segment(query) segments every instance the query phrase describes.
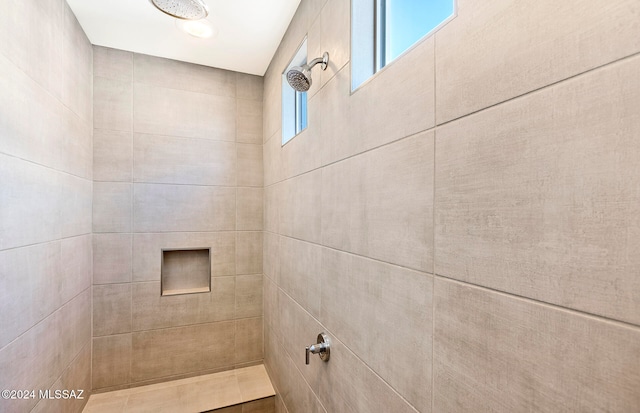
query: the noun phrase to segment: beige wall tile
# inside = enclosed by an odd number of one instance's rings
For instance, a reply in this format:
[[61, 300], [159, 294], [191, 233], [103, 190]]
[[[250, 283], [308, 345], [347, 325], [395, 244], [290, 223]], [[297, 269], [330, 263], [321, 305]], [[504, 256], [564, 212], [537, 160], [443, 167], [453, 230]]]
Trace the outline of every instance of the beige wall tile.
[[263, 140], [263, 105], [261, 100], [255, 100], [237, 99], [237, 142], [257, 144], [262, 144]]
[[246, 187], [242, 188], [237, 188], [237, 206], [236, 229], [240, 231], [247, 230], [261, 231], [263, 228], [263, 204], [264, 190], [261, 188], [251, 188]]
[[64, 12], [62, 46], [62, 102], [83, 120], [92, 123], [93, 73], [93, 56], [92, 46], [69, 6], [64, 2]]
[[263, 315], [263, 285], [262, 287], [263, 277], [261, 273], [256, 275], [242, 275], [236, 276], [235, 291], [235, 318], [259, 317]]
[[281, 146], [282, 139], [281, 132], [278, 131], [266, 141], [263, 147], [263, 159], [264, 182], [265, 186], [271, 185], [282, 180], [283, 173], [282, 162], [282, 144]]
[[121, 283], [130, 282], [132, 278], [132, 234], [93, 234], [93, 285], [98, 284]]
[[278, 288], [275, 282], [267, 277], [263, 275], [263, 308], [265, 331], [265, 336], [272, 331], [276, 334], [281, 335], [275, 330], [279, 330], [278, 319]]
[[280, 201], [278, 204], [280, 209], [279, 216], [279, 228], [280, 234], [312, 242], [320, 242], [321, 238], [321, 212], [322, 214], [321, 202], [322, 170], [317, 170], [288, 180], [283, 182], [279, 196]]
[[58, 185], [56, 194], [59, 198], [59, 214], [56, 218], [60, 227], [60, 234], [62, 238], [91, 233], [92, 229], [92, 182], [69, 174], [61, 173], [59, 177]]
[[262, 159], [263, 155], [262, 145], [242, 144], [237, 144], [237, 169], [238, 167], [237, 182], [238, 186], [252, 186], [263, 187], [263, 163]]
[[[58, 167], [63, 171], [81, 178], [88, 179], [92, 178], [93, 161], [92, 122], [91, 120], [84, 120], [71, 110], [64, 106], [61, 115], [61, 120], [63, 131], [62, 141], [60, 143], [60, 163]], [[91, 110], [91, 106], [88, 107], [89, 114]]]
[[211, 277], [211, 291], [204, 293], [185, 294], [168, 296], [161, 296], [160, 282], [132, 283], [132, 325], [133, 331], [138, 331], [197, 324], [234, 319], [236, 296], [235, 277]]
[[93, 66], [94, 76], [119, 80], [127, 82], [133, 82], [133, 53], [127, 51], [94, 45], [93, 48]]
[[281, 192], [280, 190], [284, 184], [266, 186], [264, 189], [264, 212], [263, 216], [264, 224], [264, 230], [274, 233], [279, 233], [279, 226], [280, 202], [281, 204], [280, 196]]
[[94, 128], [124, 131], [132, 131], [133, 123], [133, 87], [131, 82], [94, 76], [93, 83], [93, 108]]
[[235, 215], [236, 199], [235, 188], [182, 185], [154, 184], [134, 184], [134, 228], [135, 232], [188, 231], [210, 231], [235, 230]]
[[5, 346], [48, 316], [90, 286], [91, 268], [91, 256], [90, 235], [77, 237], [0, 252], [0, 282], [3, 286], [0, 296], [0, 323], [3, 327], [0, 331], [0, 348]]
[[280, 271], [277, 281], [279, 287], [281, 288], [302, 306], [307, 311], [316, 317], [320, 315], [321, 288], [322, 286], [320, 274], [322, 274], [322, 247], [318, 245], [286, 237], [280, 237], [279, 251], [280, 255]]
[[634, 24], [640, 13], [634, 0], [626, 0], [604, 5], [595, 1], [568, 1], [559, 5], [552, 0], [545, 0], [532, 5], [504, 0], [488, 4], [475, 0], [460, 0], [458, 4], [458, 16], [435, 35], [438, 46], [437, 67], [438, 124], [442, 123], [487, 107], [640, 51], [640, 29]]
[[110, 284], [108, 285], [97, 285], [93, 286], [93, 336], [95, 337], [130, 332], [132, 321], [132, 293], [131, 284]]
[[0, 250], [58, 239], [61, 235], [60, 210], [61, 206], [59, 185], [61, 174], [46, 168], [12, 157], [0, 154], [0, 205], [0, 231], [3, 235], [0, 239]]
[[280, 151], [280, 167], [283, 179], [290, 178], [321, 167], [321, 158], [322, 148], [325, 138], [322, 133], [322, 121], [321, 117], [322, 111], [318, 109], [319, 99], [311, 99], [308, 102], [308, 127], [282, 147]]
[[489, 410], [509, 412], [530, 410], [543, 411], [630, 411], [640, 404], [639, 394], [635, 390], [640, 382], [640, 375], [636, 367], [640, 362], [640, 331], [636, 328], [613, 323], [557, 308], [443, 279], [438, 277], [435, 284], [434, 401], [434, 411], [478, 411]]
[[[417, 44], [410, 52], [393, 62], [350, 95], [350, 65], [345, 66], [313, 99], [319, 98], [318, 107], [322, 112], [322, 135], [327, 138], [322, 147], [322, 161], [325, 165], [332, 162], [429, 129], [435, 125], [434, 51], [433, 36]], [[421, 82], [409, 82], [405, 79], [421, 79]], [[407, 99], [410, 95], [411, 103], [407, 107]]]
[[236, 236], [234, 232], [214, 232], [210, 233], [201, 232], [197, 233], [164, 233], [134, 234], [133, 243], [133, 281], [160, 281], [161, 275], [161, 249], [189, 248], [211, 248], [211, 276], [235, 275], [235, 268]]
[[132, 133], [128, 131], [118, 131], [95, 129], [93, 133], [93, 179], [97, 181], [114, 181], [131, 182], [133, 174], [133, 142]]
[[633, 108], [640, 106], [640, 82], [634, 79], [640, 68], [640, 57], [607, 67], [448, 125], [437, 130], [436, 237], [436, 273], [483, 286], [633, 323], [640, 324], [640, 281], [637, 276], [640, 260], [635, 252], [640, 245], [640, 227], [638, 221], [640, 193], [637, 189], [640, 172], [637, 161], [640, 151], [636, 138], [640, 132], [640, 117]]
[[263, 100], [263, 77], [259, 76], [236, 72], [235, 74], [236, 78], [236, 97], [239, 99], [243, 99], [256, 100], [262, 102]]
[[134, 134], [134, 181], [141, 182], [205, 185], [236, 186], [236, 145], [232, 142], [225, 142], [196, 139], [178, 138], [165, 136]]
[[133, 345], [131, 374], [133, 382], [154, 378], [234, 365], [235, 321], [220, 322], [165, 329], [137, 332], [133, 333]]
[[[91, 345], [89, 341], [53, 385], [49, 388], [50, 394], [55, 396], [55, 391], [73, 390], [75, 394], [83, 398], [55, 399], [44, 399], [40, 400], [32, 412], [37, 413], [46, 413], [54, 411], [67, 412], [82, 412], [91, 394]], [[81, 395], [79, 391], [83, 391]]]
[[234, 357], [235, 363], [240, 363], [263, 359], [263, 317], [249, 318], [236, 320]]
[[61, 149], [65, 134], [63, 130], [63, 109], [59, 101], [51, 95], [36, 82], [17, 67], [6, 57], [0, 53], [0, 87], [2, 91], [0, 95], [0, 132], [2, 136], [0, 143], [0, 151], [5, 154], [12, 155], [44, 165], [54, 167], [60, 167], [62, 154]]
[[323, 169], [322, 206], [322, 232], [324, 244], [339, 249], [428, 272], [433, 271], [433, 224], [432, 220], [433, 202], [433, 132], [426, 132], [374, 150]]
[[263, 250], [263, 271], [265, 275], [275, 282], [278, 279], [280, 271], [279, 236], [268, 232], [264, 232], [263, 243], [264, 241]]
[[326, 70], [316, 74], [317, 80], [321, 80], [323, 85], [333, 77], [350, 59], [351, 25], [351, 2], [348, 0], [328, 0], [320, 13], [320, 19], [322, 31], [321, 38], [321, 53], [317, 56], [313, 55], [308, 57], [311, 59], [321, 56], [323, 52], [329, 52], [329, 63]]
[[[431, 406], [432, 340], [432, 309], [433, 277], [427, 274], [328, 249], [322, 249], [322, 297], [320, 321], [371, 368], [419, 411], [429, 411]], [[365, 338], [373, 332], [384, 332], [385, 337], [384, 351], [379, 351], [379, 340]], [[394, 353], [392, 359], [386, 356]]]
[[240, 275], [245, 274], [257, 274], [262, 273], [262, 267], [263, 239], [262, 232], [237, 232], [236, 237], [236, 274]]
[[[90, 313], [91, 303], [90, 291], [87, 289], [37, 325], [0, 350], [0, 369], [3, 373], [0, 377], [0, 388], [9, 389], [48, 389], [55, 383], [69, 365], [89, 343], [91, 334], [91, 317]], [[2, 408], [4, 412], [18, 413], [31, 410], [39, 401], [35, 399], [3, 400]]]
[[93, 187], [93, 231], [97, 233], [102, 232], [130, 232], [132, 227], [132, 184], [126, 183], [98, 182], [94, 182]]
[[219, 96], [179, 90], [156, 86], [135, 83], [134, 92], [134, 117], [135, 131], [139, 133], [176, 136], [224, 141], [235, 141], [236, 129], [236, 110], [235, 99], [231, 97]]
[[[270, 70], [265, 74], [264, 81], [264, 100], [265, 104], [263, 107], [263, 130], [264, 142], [281, 129], [281, 116], [282, 72], [286, 66], [284, 66], [275, 70]], [[273, 59], [271, 64], [273, 67]]]
[[142, 84], [158, 86], [210, 95], [223, 96], [232, 98], [236, 96], [236, 72], [163, 58], [135, 53], [134, 58], [134, 81]]
[[7, 57], [14, 65], [18, 67], [59, 100], [62, 95], [63, 63], [64, 15], [66, 4], [60, 1], [48, 1], [46, 2], [15, 2], [7, 3], [0, 21], [0, 53]]
[[96, 389], [113, 386], [127, 384], [130, 382], [130, 373], [132, 349], [132, 334], [117, 335], [100, 337], [93, 338], [93, 349], [92, 368], [93, 388]]

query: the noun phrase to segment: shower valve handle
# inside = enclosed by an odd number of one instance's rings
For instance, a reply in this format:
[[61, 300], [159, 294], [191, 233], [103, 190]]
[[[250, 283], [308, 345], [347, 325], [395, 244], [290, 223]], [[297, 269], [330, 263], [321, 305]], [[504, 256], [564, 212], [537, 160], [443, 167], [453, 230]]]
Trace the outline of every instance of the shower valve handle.
[[321, 360], [327, 362], [330, 357], [330, 340], [328, 336], [324, 333], [320, 333], [317, 337], [317, 343], [313, 345], [305, 347], [305, 364], [309, 366], [310, 360], [310, 354], [319, 354]]

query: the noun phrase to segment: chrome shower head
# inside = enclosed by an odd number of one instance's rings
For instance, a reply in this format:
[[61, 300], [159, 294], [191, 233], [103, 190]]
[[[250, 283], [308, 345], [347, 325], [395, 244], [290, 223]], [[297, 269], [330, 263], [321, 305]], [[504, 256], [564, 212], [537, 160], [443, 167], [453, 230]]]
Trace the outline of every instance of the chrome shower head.
[[197, 20], [205, 18], [208, 16], [208, 10], [207, 6], [203, 0], [150, 0], [151, 3], [159, 10], [164, 13], [176, 18], [186, 20]]
[[321, 69], [325, 71], [330, 57], [326, 51], [321, 58], [317, 58], [313, 60], [308, 64], [305, 64], [301, 66], [293, 66], [286, 74], [287, 80], [290, 86], [295, 90], [299, 92], [304, 92], [308, 91], [312, 83], [311, 70], [316, 64], [321, 64]]

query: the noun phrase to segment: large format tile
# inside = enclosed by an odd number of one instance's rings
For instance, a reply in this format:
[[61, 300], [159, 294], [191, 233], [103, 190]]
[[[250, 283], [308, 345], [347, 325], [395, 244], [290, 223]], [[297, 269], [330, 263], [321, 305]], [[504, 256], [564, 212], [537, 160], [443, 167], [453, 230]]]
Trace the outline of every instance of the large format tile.
[[235, 188], [185, 185], [151, 184], [134, 184], [134, 232], [166, 232], [235, 230], [235, 221], [236, 194]]
[[84, 234], [88, 234], [92, 232], [92, 209], [93, 203], [92, 190], [93, 184], [91, 180], [80, 178], [73, 175], [63, 173], [59, 175], [59, 183], [57, 189], [57, 195], [59, 198], [59, 209], [58, 224], [61, 226], [60, 231], [61, 238], [65, 238]]
[[321, 275], [322, 271], [322, 247], [318, 245], [286, 237], [280, 237], [279, 251], [280, 253], [279, 265], [280, 271], [277, 280], [278, 286], [300, 304], [307, 311], [316, 317], [320, 314], [321, 291], [322, 285]]
[[133, 281], [161, 281], [161, 269], [162, 249], [188, 249], [211, 248], [211, 276], [234, 275], [236, 262], [236, 236], [234, 232], [168, 233], [134, 234], [133, 245]]
[[63, 41], [65, 21], [65, 2], [58, 0], [46, 0], [44, 1], [9, 1], [3, 3], [3, 12], [0, 17], [0, 54], [2, 54], [50, 93], [58, 99], [62, 98], [63, 59]]
[[119, 284], [93, 285], [93, 337], [131, 332], [132, 318], [132, 291], [131, 284]]
[[[432, 301], [433, 277], [427, 274], [328, 249], [322, 249], [322, 296], [320, 316], [321, 322], [371, 368], [419, 411], [429, 411], [431, 403], [432, 339]], [[380, 340], [384, 336], [384, 350], [380, 351]], [[395, 354], [390, 359], [387, 354]]]
[[60, 159], [57, 168], [72, 175], [86, 179], [92, 179], [93, 156], [92, 121], [82, 119], [75, 113], [67, 107], [63, 107], [61, 114], [62, 131], [63, 135], [60, 144]]
[[237, 188], [237, 204], [236, 229], [240, 231], [246, 230], [261, 231], [263, 228], [263, 204], [264, 190], [261, 188], [255, 188], [244, 187], [240, 188]]
[[235, 314], [235, 282], [234, 277], [212, 277], [211, 282], [211, 291], [204, 293], [184, 294], [168, 296], [161, 296], [160, 282], [132, 283], [132, 327], [133, 331], [147, 330], [195, 324], [229, 320], [233, 319]]
[[105, 129], [123, 131], [131, 131], [133, 126], [133, 87], [131, 82], [95, 76], [93, 82], [93, 110], [94, 128], [99, 129]]
[[23, 72], [4, 56], [0, 54], [0, 108], [0, 152], [51, 167], [60, 167], [64, 137], [63, 124], [63, 108], [59, 101]]
[[244, 144], [237, 144], [237, 186], [246, 186], [263, 187], [263, 150], [262, 145]]
[[131, 182], [133, 174], [133, 143], [132, 132], [128, 131], [116, 131], [99, 129], [95, 129], [93, 133], [93, 179], [96, 181], [106, 181]]
[[262, 360], [263, 356], [263, 317], [256, 318], [249, 318], [236, 320], [234, 352], [235, 353], [234, 360], [236, 364], [252, 361]]
[[437, 79], [437, 118], [439, 124], [490, 106], [640, 51], [640, 28], [635, 23], [640, 16], [636, 0], [624, 0], [603, 4], [595, 0], [582, 1], [572, 0], [560, 3], [552, 0], [539, 1], [533, 4], [503, 0], [488, 3], [481, 0], [459, 0], [458, 5], [458, 16], [436, 33], [437, 53], [436, 63]]
[[230, 321], [220, 322], [157, 330], [153, 330], [133, 333], [133, 345], [131, 374], [133, 382], [167, 376], [200, 371], [214, 368], [230, 366], [234, 365], [235, 321]]
[[640, 404], [640, 394], [636, 391], [640, 383], [640, 330], [523, 299], [509, 296], [437, 277], [435, 286], [434, 379], [434, 411], [476, 412], [481, 411], [509, 412], [520, 411], [555, 412], [559, 411], [588, 412], [604, 411], [615, 412], [633, 412]]
[[328, 81], [350, 60], [351, 24], [351, 2], [348, 0], [328, 0], [320, 13], [320, 19], [322, 31], [321, 36], [321, 53], [317, 56], [313, 55], [308, 57], [312, 59], [319, 57], [325, 52], [329, 52], [329, 63], [326, 70], [316, 73], [318, 83], [324, 84]]
[[322, 148], [322, 164], [327, 164], [429, 129], [435, 125], [434, 44], [433, 37], [428, 37], [418, 44], [409, 52], [389, 65], [351, 94], [350, 89], [350, 65], [346, 65], [313, 99], [320, 99], [317, 106], [322, 112], [322, 136], [326, 138]]
[[322, 202], [322, 237], [324, 245], [393, 263], [428, 272], [433, 271], [433, 224], [432, 220], [433, 202], [433, 132], [426, 132], [377, 149], [332, 165], [323, 169]]
[[239, 99], [237, 101], [237, 142], [256, 144], [262, 145], [263, 140], [263, 133], [262, 129], [263, 125], [263, 106], [262, 101]]
[[94, 182], [93, 187], [93, 231], [97, 233], [102, 232], [130, 232], [132, 227], [132, 184], [128, 183], [98, 182]]
[[[0, 332], [0, 348], [5, 346], [55, 311], [67, 302], [91, 285], [91, 257], [90, 236], [86, 235], [20, 248], [16, 248], [0, 252], [0, 283], [3, 287], [0, 293], [0, 323], [3, 327]], [[52, 295], [52, 291], [58, 292]]]
[[60, 191], [61, 174], [47, 168], [9, 156], [0, 154], [0, 211], [0, 250], [53, 240], [61, 237], [60, 208], [61, 208]]
[[139, 133], [176, 136], [225, 141], [236, 141], [236, 110], [235, 99], [230, 97], [212, 95], [135, 83], [134, 92], [134, 124], [135, 132]]
[[92, 376], [92, 383], [93, 389], [97, 389], [114, 386], [128, 384], [130, 381], [130, 375], [132, 344], [132, 334], [122, 334], [113, 336], [95, 337], [93, 339]]
[[135, 134], [133, 154], [134, 158], [133, 166], [134, 182], [205, 185], [236, 186], [236, 145], [232, 142], [213, 141], [202, 139], [192, 139], [140, 134]]
[[436, 177], [436, 273], [475, 284], [633, 323], [640, 324], [640, 280], [637, 276], [640, 265], [640, 256], [635, 253], [640, 246], [640, 163], [640, 146], [636, 138], [640, 133], [640, 114], [634, 109], [640, 106], [640, 84], [636, 75], [640, 69], [640, 57], [635, 57], [449, 124], [437, 130]]
[[273, 234], [268, 232], [264, 232], [263, 243], [264, 241], [263, 250], [263, 273], [268, 277], [275, 282], [278, 279], [280, 271], [280, 259], [279, 250], [280, 238], [277, 234]]
[[322, 178], [323, 170], [316, 170], [294, 178], [284, 181], [280, 190], [278, 202], [279, 216], [279, 230], [280, 234], [312, 242], [320, 243], [321, 239], [321, 217], [322, 213], [321, 196]]
[[[41, 389], [49, 389], [63, 375], [64, 371], [76, 357], [89, 343], [91, 335], [91, 301], [90, 290], [87, 289], [58, 310], [11, 343], [0, 350], [0, 369], [3, 373], [0, 377], [0, 388], [5, 389], [33, 389], [37, 391]], [[39, 400], [35, 399], [3, 400], [0, 406], [3, 412], [10, 413], [20, 413], [31, 410]]]
[[122, 283], [130, 282], [132, 278], [132, 234], [93, 234], [93, 284]]
[[40, 400], [36, 406], [32, 411], [34, 413], [48, 413], [54, 411], [74, 413], [78, 413], [83, 412], [83, 409], [87, 402], [91, 393], [91, 345], [89, 341], [56, 381], [49, 389], [49, 394], [55, 396], [56, 392], [73, 390], [79, 398], [58, 399], [52, 398]]
[[236, 78], [236, 98], [241, 99], [256, 100], [262, 102], [263, 100], [263, 77], [259, 76], [236, 72], [235, 74]]
[[263, 315], [263, 284], [262, 286], [263, 278], [262, 274], [257, 274], [255, 275], [242, 275], [236, 276], [235, 291], [235, 318], [259, 317]]
[[205, 94], [229, 97], [236, 97], [236, 73], [231, 71], [174, 60], [135, 53], [134, 58], [134, 81], [141, 84], [152, 85]]
[[93, 73], [93, 52], [91, 44], [68, 4], [64, 1], [64, 18], [62, 52], [63, 59], [62, 64], [62, 102], [83, 120], [88, 123], [92, 123]]
[[247, 274], [258, 274], [262, 273], [263, 251], [263, 237], [262, 232], [255, 232], [244, 231], [236, 233], [236, 274], [240, 275]]
[[94, 45], [93, 48], [93, 66], [94, 76], [130, 82], [129, 83], [133, 82], [133, 53], [127, 51]]

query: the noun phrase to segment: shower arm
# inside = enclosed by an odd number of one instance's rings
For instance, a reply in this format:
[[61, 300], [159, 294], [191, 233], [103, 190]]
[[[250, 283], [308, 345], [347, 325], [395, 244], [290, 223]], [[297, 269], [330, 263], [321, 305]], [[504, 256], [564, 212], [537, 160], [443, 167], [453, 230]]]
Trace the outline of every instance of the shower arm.
[[310, 71], [315, 65], [320, 64], [322, 64], [322, 70], [326, 70], [327, 65], [329, 57], [328, 53], [326, 52], [325, 52], [322, 57], [316, 58], [307, 64], [308, 65]]

